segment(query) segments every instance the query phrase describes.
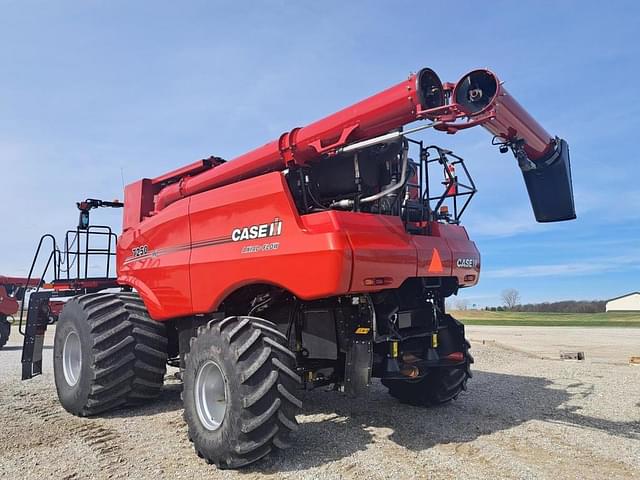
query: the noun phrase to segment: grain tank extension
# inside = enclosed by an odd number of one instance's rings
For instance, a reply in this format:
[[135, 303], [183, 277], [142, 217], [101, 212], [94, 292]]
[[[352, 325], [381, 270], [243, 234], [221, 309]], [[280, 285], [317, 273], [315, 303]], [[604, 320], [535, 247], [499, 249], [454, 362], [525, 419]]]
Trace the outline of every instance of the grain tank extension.
[[[477, 189], [463, 157], [414, 135], [423, 130], [452, 134], [479, 125], [487, 130], [502, 153], [511, 151], [522, 173], [536, 220], [545, 223], [575, 218], [568, 144], [539, 125], [488, 70], [473, 70], [456, 83], [442, 83], [434, 71], [426, 67], [396, 85], [314, 123], [285, 132], [278, 139], [229, 161], [214, 156], [157, 177], [138, 180], [125, 188], [123, 229], [115, 250], [118, 277], [82, 278], [80, 283], [54, 278], [52, 287], [85, 289], [65, 304], [55, 332], [54, 369], [58, 394], [64, 408], [75, 415], [91, 415], [154, 398], [161, 390], [167, 363], [182, 370], [185, 417], [197, 454], [222, 468], [238, 468], [290, 445], [297, 427], [296, 416], [302, 406], [298, 390], [330, 385], [350, 396], [357, 396], [377, 377], [400, 402], [423, 406], [446, 404], [466, 389], [473, 361], [462, 324], [445, 312], [445, 298], [479, 282], [481, 255], [460, 221]], [[87, 211], [76, 234], [92, 233]], [[45, 330], [35, 314], [27, 324], [38, 323], [38, 336]]]

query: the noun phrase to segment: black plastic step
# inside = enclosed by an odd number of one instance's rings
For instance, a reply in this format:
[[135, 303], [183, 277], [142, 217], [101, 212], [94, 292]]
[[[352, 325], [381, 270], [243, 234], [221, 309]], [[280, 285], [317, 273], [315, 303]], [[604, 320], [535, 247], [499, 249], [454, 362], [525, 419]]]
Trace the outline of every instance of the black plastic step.
[[26, 326], [24, 332], [24, 340], [22, 352], [22, 380], [30, 379], [42, 373], [42, 357], [45, 333], [49, 322], [48, 311], [48, 303], [53, 293], [52, 292], [37, 292], [30, 295], [27, 316]]

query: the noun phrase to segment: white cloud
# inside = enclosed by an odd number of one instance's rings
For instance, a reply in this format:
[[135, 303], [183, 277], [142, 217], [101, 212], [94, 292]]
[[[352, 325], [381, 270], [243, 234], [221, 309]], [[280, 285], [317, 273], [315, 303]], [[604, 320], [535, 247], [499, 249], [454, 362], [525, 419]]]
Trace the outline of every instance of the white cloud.
[[627, 270], [632, 269], [640, 269], [640, 251], [626, 255], [607, 257], [602, 256], [589, 258], [579, 261], [550, 264], [527, 265], [518, 267], [510, 267], [495, 269], [491, 269], [483, 272], [483, 277], [488, 278], [523, 278], [538, 277], [571, 276], [597, 274]]
[[536, 223], [530, 207], [527, 205], [521, 207], [501, 212], [491, 214], [487, 214], [486, 211], [478, 212], [469, 217], [465, 225], [471, 237], [500, 238], [509, 237], [524, 233], [533, 232], [540, 232], [547, 229], [547, 225]]

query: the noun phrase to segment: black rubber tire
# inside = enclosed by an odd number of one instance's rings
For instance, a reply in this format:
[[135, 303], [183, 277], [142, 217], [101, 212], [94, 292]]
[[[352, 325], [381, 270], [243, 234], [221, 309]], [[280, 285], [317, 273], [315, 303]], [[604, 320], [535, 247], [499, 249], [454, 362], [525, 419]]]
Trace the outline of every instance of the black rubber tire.
[[[197, 336], [191, 339], [189, 352], [185, 357], [184, 387], [183, 391], [184, 417], [188, 426], [189, 436], [199, 456], [223, 469], [243, 467], [261, 459], [275, 449], [289, 448], [290, 435], [298, 426], [295, 416], [303, 405], [295, 393], [301, 381], [295, 370], [295, 356], [286, 345], [286, 337], [269, 321], [253, 317], [229, 317], [223, 320], [214, 320], [199, 328]], [[216, 430], [209, 430], [201, 423], [196, 409], [195, 390], [196, 375], [201, 365], [210, 360], [214, 361], [224, 376], [226, 391], [226, 410], [221, 424]]]
[[456, 399], [461, 392], [467, 390], [467, 382], [472, 376], [471, 365], [474, 361], [472, 356], [469, 352], [470, 344], [464, 337], [464, 326], [458, 321], [447, 315], [445, 321], [449, 324], [449, 328], [440, 335], [442, 341], [448, 346], [450, 351], [462, 351], [464, 355], [464, 362], [454, 366], [431, 368], [424, 377], [414, 380], [410, 379], [404, 380], [382, 380], [382, 384], [387, 387], [390, 394], [401, 402], [415, 406], [435, 406], [445, 404]]
[[8, 340], [10, 335], [11, 325], [4, 315], [0, 315], [0, 348], [4, 347]]
[[[163, 384], [166, 371], [167, 351], [167, 339], [164, 325], [151, 319], [141, 299], [134, 293], [96, 293], [76, 297], [67, 302], [57, 323], [54, 344], [54, 377], [60, 403], [69, 412], [78, 416], [90, 416], [127, 405], [138, 404], [157, 397]], [[75, 331], [79, 338], [82, 362], [78, 381], [72, 387], [65, 379], [62, 362], [63, 347], [65, 340], [71, 331]]]

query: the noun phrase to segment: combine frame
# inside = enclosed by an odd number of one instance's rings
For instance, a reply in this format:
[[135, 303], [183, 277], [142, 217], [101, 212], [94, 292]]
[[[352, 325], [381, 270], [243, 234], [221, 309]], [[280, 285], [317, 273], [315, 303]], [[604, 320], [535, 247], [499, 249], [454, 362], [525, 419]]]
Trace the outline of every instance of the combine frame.
[[[316, 122], [284, 133], [276, 140], [227, 162], [217, 156], [202, 160], [155, 178], [145, 178], [125, 187], [123, 230], [116, 247], [117, 275], [94, 278], [78, 265], [72, 278], [60, 278], [69, 270], [69, 236], [63, 254], [53, 240], [49, 262], [54, 272], [53, 293], [38, 292], [31, 297], [26, 330], [23, 378], [41, 373], [42, 339], [47, 325], [40, 306], [56, 295], [73, 295], [61, 313], [54, 342], [54, 373], [59, 400], [67, 411], [84, 417], [157, 397], [168, 364], [180, 367], [184, 381], [183, 398], [190, 439], [199, 455], [222, 468], [242, 467], [290, 444], [301, 402], [296, 389], [329, 385], [356, 397], [377, 377], [400, 402], [423, 406], [446, 404], [466, 389], [473, 362], [463, 325], [445, 312], [445, 298], [479, 282], [481, 256], [459, 221], [477, 190], [463, 159], [444, 148], [427, 145], [409, 136], [427, 128], [451, 134], [479, 125], [487, 129], [502, 152], [512, 152], [521, 170], [537, 221], [550, 222], [575, 218], [567, 142], [549, 134], [511, 97], [497, 77], [488, 70], [473, 70], [454, 83], [444, 83], [427, 67], [394, 86]], [[88, 212], [93, 207], [122, 205], [93, 200], [78, 204], [82, 214], [75, 238], [90, 232]], [[84, 254], [112, 254], [115, 239], [104, 252], [85, 248]]]

